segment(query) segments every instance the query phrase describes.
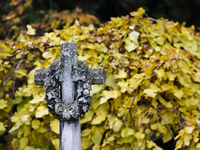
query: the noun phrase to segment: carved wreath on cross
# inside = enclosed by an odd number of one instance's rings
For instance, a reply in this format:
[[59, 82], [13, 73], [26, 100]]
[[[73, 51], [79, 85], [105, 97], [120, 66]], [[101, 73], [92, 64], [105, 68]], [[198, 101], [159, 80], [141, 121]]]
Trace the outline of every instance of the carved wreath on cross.
[[45, 82], [44, 81], [45, 93], [45, 101], [49, 110], [52, 114], [57, 116], [57, 118], [61, 121], [70, 121], [78, 119], [81, 115], [86, 113], [88, 110], [91, 103], [90, 91], [91, 89], [91, 79], [89, 75], [89, 68], [86, 62], [78, 60], [76, 64], [77, 65], [72, 66], [72, 81], [77, 82], [76, 87], [75, 99], [74, 102], [70, 103], [66, 103], [62, 102], [60, 97], [59, 96], [59, 86], [60, 84], [59, 79], [59, 75], [62, 73], [63, 67], [60, 61], [57, 61], [51, 64], [49, 68], [47, 70], [46, 74], [44, 78]]

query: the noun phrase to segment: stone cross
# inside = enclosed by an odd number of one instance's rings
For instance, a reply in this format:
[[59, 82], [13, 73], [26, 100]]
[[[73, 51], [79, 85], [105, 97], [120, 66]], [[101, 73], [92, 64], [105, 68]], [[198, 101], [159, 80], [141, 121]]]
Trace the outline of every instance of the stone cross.
[[[86, 62], [77, 60], [77, 47], [76, 43], [70, 42], [66, 42], [61, 44], [61, 61], [57, 61], [51, 64], [48, 69], [35, 70], [35, 85], [44, 85], [45, 91], [45, 101], [50, 112], [57, 117], [60, 121], [60, 150], [81, 150], [81, 137], [80, 120], [80, 116], [88, 111], [89, 105], [91, 105], [91, 98], [90, 96], [91, 84], [104, 84], [106, 79], [105, 69], [101, 68], [89, 68]], [[59, 90], [59, 85], [60, 87], [60, 93]]]

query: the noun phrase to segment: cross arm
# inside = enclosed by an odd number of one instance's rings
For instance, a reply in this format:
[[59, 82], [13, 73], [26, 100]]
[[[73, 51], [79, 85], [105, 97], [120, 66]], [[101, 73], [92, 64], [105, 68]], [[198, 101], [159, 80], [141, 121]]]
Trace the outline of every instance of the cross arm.
[[106, 74], [104, 69], [102, 68], [90, 68], [90, 74], [92, 82], [92, 84], [105, 84], [106, 78]]
[[[106, 74], [104, 69], [102, 68], [90, 68], [90, 77], [91, 75], [92, 84], [105, 84], [106, 78]], [[47, 70], [45, 69], [39, 69], [41, 70], [37, 70], [36, 69], [35, 74], [34, 80], [36, 85], [44, 85], [44, 80]]]
[[36, 70], [35, 73], [34, 80], [36, 85], [44, 85], [44, 80], [47, 70], [45, 69], [39, 69], [41, 70]]

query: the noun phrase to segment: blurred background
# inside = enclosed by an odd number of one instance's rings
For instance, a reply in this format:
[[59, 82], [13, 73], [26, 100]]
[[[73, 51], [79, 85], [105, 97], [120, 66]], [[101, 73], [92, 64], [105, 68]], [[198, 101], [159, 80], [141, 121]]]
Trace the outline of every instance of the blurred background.
[[96, 24], [97, 27], [100, 23], [104, 23], [110, 19], [110, 17], [115, 17], [129, 14], [129, 12], [136, 11], [139, 7], [143, 7], [146, 11], [146, 16], [151, 18], [158, 19], [162, 17], [170, 20], [177, 21], [181, 23], [185, 21], [187, 26], [195, 25], [197, 32], [199, 29], [200, 23], [200, 19], [197, 18], [200, 13], [200, 0], [160, 0], [158, 1], [152, 0], [100, 0], [96, 1], [92, 0], [27, 0], [1, 0], [0, 5], [0, 39], [4, 39], [13, 35], [23, 29], [25, 29], [27, 24], [30, 24], [37, 28], [37, 35], [41, 35], [45, 32], [56, 29], [62, 28], [66, 24], [72, 24], [77, 18], [83, 26], [91, 23]]
[[[145, 8], [145, 17], [151, 17], [153, 21], [162, 17], [169, 20], [177, 21], [184, 24], [188, 27], [195, 24], [195, 30], [199, 32], [200, 22], [199, 16], [200, 12], [200, 0], [158, 0], [160, 1], [152, 0], [79, 0], [0, 0], [0, 44], [3, 44], [0, 48], [1, 60], [0, 59], [2, 65], [0, 77], [3, 79], [1, 83], [3, 86], [4, 80], [10, 82], [6, 82], [8, 93], [12, 93], [12, 98], [11, 111], [5, 120], [5, 124], [9, 124], [5, 133], [0, 136], [0, 143], [7, 143], [10, 147], [11, 138], [7, 139], [8, 132], [11, 128], [12, 123], [10, 118], [13, 114], [13, 112], [18, 111], [24, 107], [26, 103], [30, 101], [29, 96], [26, 97], [25, 101], [21, 101], [23, 100], [22, 96], [16, 96], [14, 100], [13, 99], [14, 92], [20, 87], [25, 84], [27, 84], [27, 78], [23, 75], [25, 71], [28, 72], [33, 69], [39, 53], [39, 59], [43, 59], [42, 52], [38, 47], [42, 47], [45, 52], [48, 48], [52, 48], [46, 43], [41, 46], [36, 45], [31, 51], [29, 56], [30, 45], [27, 44], [30, 39], [27, 39], [20, 43], [16, 39], [21, 35], [25, 34], [27, 30], [27, 24], [29, 24], [36, 29], [36, 35], [34, 35], [34, 40], [39, 36], [44, 35], [45, 32], [50, 32], [59, 29], [66, 28], [73, 24], [77, 19], [81, 25], [86, 26], [93, 24], [97, 27], [109, 20], [112, 17], [127, 15], [141, 7]], [[21, 64], [21, 77], [16, 77], [17, 70], [15, 65]], [[11, 43], [15, 40], [16, 50], [13, 54], [12, 48], [14, 44]], [[166, 143], [167, 146], [175, 145], [172, 139], [170, 143]], [[146, 44], [145, 52], [150, 47]], [[120, 43], [123, 49], [124, 50], [124, 43]], [[5, 111], [2, 116], [6, 116], [7, 111]], [[188, 57], [194, 58], [187, 53]], [[159, 146], [159, 142], [163, 144], [161, 140], [157, 143]], [[16, 111], [16, 105], [18, 110]], [[26, 38], [30, 36], [26, 36]]]

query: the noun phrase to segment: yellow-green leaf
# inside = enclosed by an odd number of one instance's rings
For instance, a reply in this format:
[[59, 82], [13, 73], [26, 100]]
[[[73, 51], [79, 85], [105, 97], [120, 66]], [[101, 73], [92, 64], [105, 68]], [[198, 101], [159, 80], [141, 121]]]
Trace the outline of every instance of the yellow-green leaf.
[[28, 142], [28, 138], [24, 137], [23, 136], [20, 140], [20, 145], [19, 150], [21, 150], [25, 148], [27, 146]]
[[133, 135], [138, 139], [144, 139], [145, 138], [145, 134], [141, 132], [138, 132]]
[[54, 120], [50, 122], [50, 124], [51, 130], [58, 134], [60, 134], [60, 121], [58, 119], [54, 119]]
[[91, 124], [95, 125], [99, 124], [106, 119], [107, 113], [108, 115], [108, 110], [109, 106], [108, 103], [103, 103], [105, 104], [100, 105], [95, 112], [96, 114], [96, 115], [93, 119], [91, 123]]
[[0, 101], [0, 109], [3, 109], [7, 107], [7, 101], [4, 101], [2, 98]]
[[27, 34], [31, 35], [35, 35], [36, 34], [36, 30], [32, 28], [32, 26], [31, 25], [27, 25], [28, 30], [27, 33]]
[[41, 123], [39, 120], [33, 120], [32, 123], [32, 128], [34, 129], [38, 129]]
[[174, 122], [174, 115], [173, 111], [165, 109], [161, 111], [161, 118], [162, 116], [161, 123], [162, 125], [172, 123]]
[[92, 130], [91, 135], [91, 140], [96, 144], [100, 144], [102, 137], [102, 132], [101, 134], [100, 129], [94, 126], [93, 127], [91, 130]]
[[4, 132], [6, 129], [3, 122], [0, 122], [0, 132]]
[[37, 150], [32, 146], [28, 146], [23, 150]]
[[[138, 42], [137, 41], [139, 36], [139, 32], [133, 31], [129, 34], [130, 40]], [[139, 43], [138, 44], [139, 46]]]
[[36, 118], [40, 118], [44, 116], [45, 115], [49, 114], [48, 108], [47, 108], [43, 106], [39, 106], [36, 111]]
[[171, 132], [167, 132], [165, 135], [164, 133], [162, 139], [164, 143], [165, 143], [171, 140], [172, 138]]
[[15, 72], [20, 74], [21, 75], [26, 76], [26, 74], [24, 70], [15, 70]]
[[117, 119], [116, 119], [113, 125], [113, 130], [114, 132], [118, 132], [122, 127], [123, 126], [123, 122], [121, 120]]
[[134, 135], [134, 130], [130, 128], [124, 128], [123, 130], [122, 128], [121, 135], [123, 138], [128, 137], [132, 135]]
[[134, 50], [139, 47], [139, 45], [137, 41], [134, 41], [134, 42], [127, 39], [125, 42], [125, 49], [129, 52], [130, 52]]
[[59, 150], [59, 139], [53, 139], [51, 140], [53, 144], [55, 149], [58, 150]]
[[126, 78], [127, 76], [127, 71], [126, 73], [124, 67], [122, 70], [121, 68], [116, 76], [115, 74], [115, 79], [122, 78]]
[[191, 145], [190, 144], [191, 138], [192, 140], [192, 135], [188, 134], [184, 136], [184, 144], [187, 146]]
[[131, 12], [130, 15], [133, 16], [140, 16], [144, 14], [145, 12], [145, 10], [141, 7], [135, 12]]

